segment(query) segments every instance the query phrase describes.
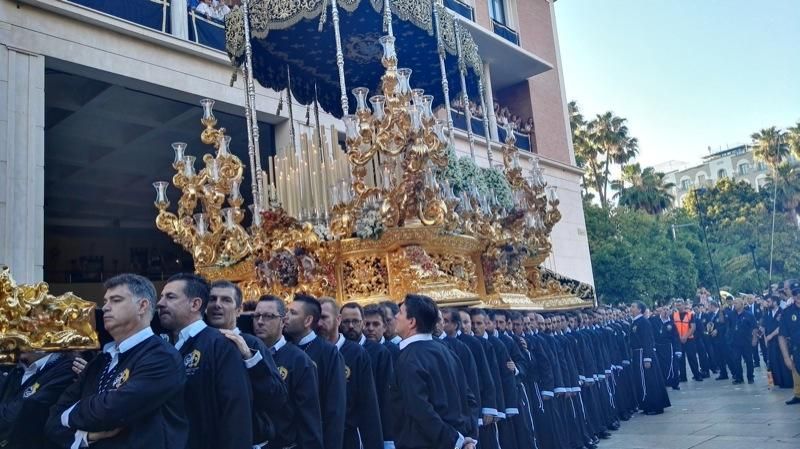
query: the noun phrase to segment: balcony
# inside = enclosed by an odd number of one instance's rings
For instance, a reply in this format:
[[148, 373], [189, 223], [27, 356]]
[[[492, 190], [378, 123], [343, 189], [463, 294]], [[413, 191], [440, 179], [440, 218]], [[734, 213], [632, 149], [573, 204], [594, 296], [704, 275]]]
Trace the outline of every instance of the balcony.
[[493, 19], [492, 20], [492, 25], [494, 33], [499, 36], [515, 45], [519, 45], [519, 37], [518, 33], [507, 26]]
[[459, 0], [445, 0], [444, 5], [450, 10], [455, 12], [463, 17], [472, 21], [474, 21], [474, 10], [471, 6], [466, 4]]

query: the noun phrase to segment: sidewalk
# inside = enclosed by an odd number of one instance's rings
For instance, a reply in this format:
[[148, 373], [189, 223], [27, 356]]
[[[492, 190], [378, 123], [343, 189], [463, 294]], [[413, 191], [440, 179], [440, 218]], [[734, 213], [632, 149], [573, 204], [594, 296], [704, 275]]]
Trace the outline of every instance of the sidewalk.
[[732, 385], [730, 380], [715, 381], [713, 376], [701, 382], [691, 381], [681, 384], [681, 391], [669, 390], [672, 407], [666, 409], [664, 414], [655, 416], [637, 415], [627, 422], [623, 422], [619, 430], [613, 433], [610, 439], [601, 441], [600, 449], [800, 449], [800, 405], [787, 406], [783, 402], [791, 398], [793, 392], [789, 389], [767, 390], [766, 369], [763, 365], [755, 371], [755, 384]]

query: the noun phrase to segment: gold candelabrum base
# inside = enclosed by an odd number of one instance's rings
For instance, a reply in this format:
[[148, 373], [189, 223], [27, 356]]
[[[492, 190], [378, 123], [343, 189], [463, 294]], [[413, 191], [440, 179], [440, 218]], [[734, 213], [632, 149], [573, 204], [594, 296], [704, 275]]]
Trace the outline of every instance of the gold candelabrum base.
[[48, 285], [44, 282], [28, 285], [15, 282], [8, 267], [0, 265], [0, 364], [16, 363], [18, 356], [21, 352], [36, 351], [54, 352], [58, 351], [99, 349], [99, 340], [95, 328], [95, 303], [84, 300], [69, 292], [56, 297], [48, 293]]

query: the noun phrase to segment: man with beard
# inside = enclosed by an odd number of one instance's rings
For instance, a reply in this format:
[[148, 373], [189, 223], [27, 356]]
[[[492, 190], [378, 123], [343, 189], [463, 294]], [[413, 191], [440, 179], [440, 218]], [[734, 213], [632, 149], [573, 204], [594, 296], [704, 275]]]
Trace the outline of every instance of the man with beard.
[[655, 344], [650, 322], [643, 315], [647, 307], [641, 301], [635, 301], [630, 308], [630, 313], [633, 318], [631, 330], [630, 343], [633, 354], [634, 375], [636, 379], [637, 394], [640, 406], [646, 415], [655, 415], [663, 413], [664, 408], [671, 406], [661, 373], [657, 371], [657, 361], [654, 357], [654, 348]]
[[[391, 406], [389, 398], [389, 384], [394, 372], [392, 355], [385, 346], [366, 337], [363, 333], [364, 319], [364, 310], [356, 303], [352, 302], [343, 305], [340, 312], [341, 320], [340, 330], [349, 340], [357, 342], [364, 348], [370, 357], [381, 420], [381, 428], [383, 433], [384, 447], [390, 448], [393, 444], [391, 410]], [[384, 338], [381, 332], [380, 337]]]
[[248, 373], [253, 394], [253, 446], [262, 447], [276, 436], [271, 416], [281, 411], [285, 404], [286, 396], [286, 389], [271, 355], [262, 341], [253, 335], [241, 332], [237, 326], [237, 319], [242, 309], [242, 293], [239, 287], [228, 281], [216, 281], [211, 286], [209, 303], [206, 309], [206, 321], [234, 343], [241, 353]]
[[341, 318], [338, 307], [332, 298], [321, 298], [321, 315], [318, 326], [319, 333], [338, 349], [345, 362], [346, 391], [345, 420], [343, 449], [378, 448], [384, 444], [376, 391], [370, 358], [366, 351], [358, 342], [347, 339], [344, 335], [339, 333]]
[[286, 315], [286, 307], [282, 299], [269, 295], [260, 297], [253, 315], [254, 332], [265, 344], [273, 356], [279, 372], [287, 387], [288, 399], [281, 412], [272, 416], [276, 431], [276, 435], [269, 445], [269, 449], [323, 449], [323, 443], [320, 408], [318, 395], [319, 389], [316, 367], [310, 357], [293, 344], [288, 344], [283, 335], [284, 319]]
[[337, 348], [315, 332], [321, 316], [321, 307], [319, 301], [311, 295], [297, 294], [289, 305], [284, 331], [285, 335], [311, 358], [317, 368], [319, 383], [319, 398], [321, 410], [324, 448], [329, 449], [342, 449], [344, 434], [345, 414], [341, 412], [340, 407], [347, 402], [345, 363]]
[[[156, 303], [156, 290], [148, 279], [132, 274], [122, 274], [106, 281], [103, 310], [103, 324], [115, 341], [104, 346], [102, 354], [91, 361], [82, 371], [78, 380], [66, 389], [50, 412], [45, 431], [51, 439], [61, 447], [90, 447], [98, 449], [141, 447], [159, 449], [185, 448], [189, 430], [184, 405], [184, 388], [187, 383], [180, 356], [172, 346], [154, 334], [150, 326]], [[220, 336], [225, 346], [235, 355], [235, 350], [229, 342]], [[248, 433], [246, 443], [235, 449], [247, 449], [250, 444]], [[244, 368], [237, 356], [236, 361], [243, 373]], [[217, 448], [230, 448], [234, 446], [221, 445]]]
[[713, 300], [709, 302], [710, 315], [709, 322], [712, 326], [709, 335], [709, 340], [712, 347], [716, 365], [719, 370], [719, 374], [716, 380], [726, 380], [729, 378], [728, 373], [728, 367], [730, 364], [730, 349], [727, 343], [727, 336], [728, 326], [725, 320], [724, 311], [720, 309], [719, 303]]
[[457, 372], [454, 357], [444, 346], [433, 342], [431, 333], [437, 320], [437, 306], [432, 299], [419, 295], [408, 295], [402, 304], [397, 319], [397, 330], [402, 339], [400, 344], [401, 352], [396, 365], [396, 375], [391, 385], [392, 401], [395, 405], [396, 445], [397, 449], [475, 449], [475, 440], [465, 436], [470, 425], [465, 417], [469, 415], [468, 399], [464, 393], [467, 387], [463, 374]]
[[185, 395], [186, 411], [189, 421], [189, 442], [186, 449], [251, 449], [253, 441], [252, 422], [252, 393], [246, 366], [242, 361], [242, 355], [235, 345], [218, 330], [206, 325], [202, 318], [209, 301], [210, 286], [205, 279], [194, 274], [182, 273], [173, 276], [167, 280], [157, 305], [161, 326], [169, 333], [168, 337], [183, 358], [184, 371], [187, 379]]

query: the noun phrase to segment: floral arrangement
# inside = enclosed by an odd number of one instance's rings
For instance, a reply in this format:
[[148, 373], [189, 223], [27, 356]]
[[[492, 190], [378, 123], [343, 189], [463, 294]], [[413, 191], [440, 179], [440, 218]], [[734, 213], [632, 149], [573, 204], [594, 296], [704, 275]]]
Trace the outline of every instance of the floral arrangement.
[[365, 206], [355, 224], [355, 232], [356, 236], [362, 239], [379, 239], [385, 229], [379, 208], [379, 204]]
[[321, 241], [332, 241], [335, 239], [330, 230], [328, 226], [324, 224], [316, 224], [312, 227], [314, 232]]
[[487, 168], [478, 167], [472, 159], [466, 156], [460, 158], [456, 155], [455, 150], [451, 148], [448, 154], [448, 165], [439, 173], [440, 179], [447, 180], [455, 195], [459, 196], [461, 192], [468, 191], [475, 185], [479, 193], [487, 195], [494, 198], [500, 207], [510, 210], [513, 206], [512, 190], [503, 172], [495, 167]]

